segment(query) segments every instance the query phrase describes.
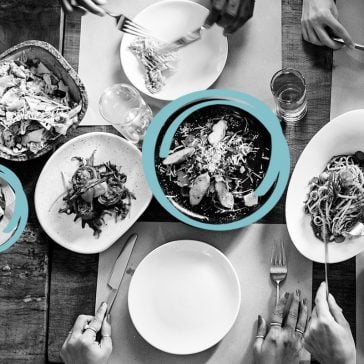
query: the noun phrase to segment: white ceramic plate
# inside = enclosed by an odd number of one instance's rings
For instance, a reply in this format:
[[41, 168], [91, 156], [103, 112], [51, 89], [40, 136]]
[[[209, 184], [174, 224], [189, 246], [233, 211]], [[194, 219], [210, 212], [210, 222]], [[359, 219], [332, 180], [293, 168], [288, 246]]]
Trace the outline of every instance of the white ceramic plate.
[[193, 354], [204, 350], [214, 345], [222, 339], [232, 327], [239, 311], [241, 298], [239, 281], [236, 272], [227, 257], [215, 248], [205, 243], [189, 240], [181, 240], [165, 244], [151, 252], [138, 266], [133, 276], [129, 290], [128, 301], [131, 318], [137, 330], [150, 344], [163, 351], [174, 354]]
[[[364, 150], [364, 110], [354, 110], [339, 116], [323, 127], [312, 139], [306, 147], [298, 161], [292, 175], [287, 194], [286, 205], [286, 217], [287, 227], [292, 240], [299, 251], [306, 257], [311, 260], [319, 262], [324, 262], [324, 243], [315, 237], [310, 222], [310, 216], [304, 213], [304, 204], [308, 191], [307, 187], [310, 180], [321, 173], [325, 167], [327, 163], [333, 156], [343, 154], [352, 154], [359, 150]], [[328, 259], [330, 263], [340, 262], [351, 258], [364, 250], [364, 237], [358, 237], [360, 238], [348, 239], [341, 243], [329, 243], [329, 254]]]
[[[67, 249], [80, 253], [91, 254], [101, 252], [109, 247], [133, 225], [149, 204], [152, 196], [145, 179], [142, 166], [141, 153], [137, 148], [118, 136], [109, 133], [95, 132], [85, 134], [72, 139], [57, 150], [46, 163], [39, 177], [35, 191], [35, 208], [41, 226], [52, 239]], [[81, 227], [81, 221], [73, 222], [74, 215], [60, 214], [59, 209], [64, 206], [62, 198], [58, 198], [64, 191], [61, 172], [68, 176], [72, 176], [78, 166], [77, 162], [71, 160], [73, 156], [89, 157], [94, 150], [96, 150], [95, 159], [96, 164], [109, 161], [122, 167], [121, 171], [127, 175], [126, 186], [135, 194], [136, 198], [132, 203], [129, 214], [124, 220], [115, 222], [114, 218], [110, 216], [104, 216], [106, 224], [102, 226], [102, 231], [99, 238], [93, 237], [93, 230], [86, 225], [85, 229]]]
[[[143, 68], [128, 48], [134, 37], [126, 34], [123, 37], [120, 50], [121, 62], [125, 73], [131, 83], [144, 93], [155, 98], [163, 100], [173, 100], [190, 92], [207, 89], [216, 81], [224, 68], [228, 52], [228, 45], [227, 38], [223, 36], [221, 27], [214, 26], [203, 34], [202, 39], [179, 50], [178, 54], [179, 60], [177, 69], [172, 75], [168, 77], [164, 86], [158, 93], [152, 94], [145, 88]], [[134, 18], [137, 23], [152, 31], [153, 35], [164, 41], [172, 41], [187, 33], [196, 29], [202, 25], [208, 13], [207, 9], [201, 5], [187, 0], [165, 0], [147, 7]]]

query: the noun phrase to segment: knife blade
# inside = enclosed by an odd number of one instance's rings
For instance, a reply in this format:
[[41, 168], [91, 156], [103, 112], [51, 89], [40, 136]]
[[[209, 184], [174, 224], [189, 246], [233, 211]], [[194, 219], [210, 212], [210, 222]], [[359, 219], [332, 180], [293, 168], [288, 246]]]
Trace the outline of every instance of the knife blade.
[[113, 266], [107, 285], [111, 290], [106, 301], [107, 305], [107, 314], [109, 314], [111, 310], [121, 284], [134, 247], [137, 239], [137, 234], [132, 234], [127, 240]]
[[[356, 43], [354, 43], [354, 48], [360, 50], [364, 51], [364, 45]], [[345, 43], [343, 39], [337, 37], [333, 37], [333, 40], [343, 45], [345, 45]]]
[[200, 27], [196, 29], [195, 30], [183, 35], [183, 36], [170, 42], [164, 46], [163, 46], [159, 49], [163, 52], [175, 50], [187, 46], [187, 45], [197, 41], [197, 40], [201, 39], [202, 33], [211, 27], [206, 24], [205, 24]]

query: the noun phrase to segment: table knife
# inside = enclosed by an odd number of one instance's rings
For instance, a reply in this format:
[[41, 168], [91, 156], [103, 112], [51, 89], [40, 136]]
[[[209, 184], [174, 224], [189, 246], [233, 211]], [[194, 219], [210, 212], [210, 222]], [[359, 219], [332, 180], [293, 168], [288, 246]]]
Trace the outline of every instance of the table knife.
[[[354, 48], [360, 50], [364, 51], [364, 45], [356, 43], [354, 43]], [[343, 45], [345, 45], [345, 43], [343, 39], [337, 37], [333, 37], [333, 40]]]
[[206, 24], [205, 24], [200, 27], [190, 32], [175, 40], [170, 42], [164, 46], [160, 47], [162, 51], [169, 51], [176, 50], [187, 45], [192, 43], [200, 39], [201, 39], [202, 33], [204, 31], [210, 28], [211, 27]]
[[112, 269], [107, 285], [111, 290], [106, 301], [107, 305], [107, 314], [109, 314], [111, 310], [116, 297], [120, 286], [122, 281], [134, 247], [137, 239], [137, 234], [132, 234], [127, 240], [118, 257]]

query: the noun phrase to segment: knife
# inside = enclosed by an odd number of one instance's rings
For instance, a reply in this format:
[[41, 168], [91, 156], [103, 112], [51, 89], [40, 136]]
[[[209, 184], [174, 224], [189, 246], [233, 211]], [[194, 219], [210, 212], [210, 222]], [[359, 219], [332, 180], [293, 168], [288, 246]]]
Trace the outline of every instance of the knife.
[[137, 234], [132, 234], [127, 240], [118, 257], [112, 269], [107, 285], [111, 290], [106, 301], [107, 305], [107, 314], [109, 314], [111, 310], [116, 297], [120, 286], [122, 281], [134, 247], [137, 239]]
[[[354, 48], [356, 48], [356, 49], [364, 51], [364, 45], [356, 43], [354, 43]], [[337, 37], [333, 37], [333, 40], [341, 44], [345, 45], [345, 43], [343, 39]]]
[[200, 39], [201, 39], [202, 33], [206, 30], [210, 28], [210, 26], [206, 24], [205, 24], [200, 27], [190, 32], [175, 40], [170, 42], [164, 46], [163, 45], [160, 49], [162, 52], [176, 50], [194, 42], [195, 42]]

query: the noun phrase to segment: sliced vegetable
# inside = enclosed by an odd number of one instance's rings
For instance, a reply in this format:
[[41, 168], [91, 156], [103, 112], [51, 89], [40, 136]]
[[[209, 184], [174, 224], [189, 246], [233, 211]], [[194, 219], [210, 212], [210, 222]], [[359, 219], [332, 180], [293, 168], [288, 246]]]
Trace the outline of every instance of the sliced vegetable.
[[226, 133], [227, 127], [227, 122], [223, 119], [218, 122], [219, 123], [214, 124], [213, 129], [212, 127], [213, 132], [208, 136], [208, 142], [213, 146], [217, 144], [224, 139]]
[[225, 207], [228, 209], [232, 209], [234, 206], [234, 197], [231, 192], [229, 192], [225, 182], [221, 181], [215, 183], [215, 189], [217, 193], [219, 201], [223, 207]]
[[195, 148], [191, 147], [187, 147], [171, 154], [164, 159], [163, 163], [164, 165], [168, 165], [180, 163], [184, 161], [189, 157], [195, 152]]
[[208, 173], [204, 173], [196, 178], [192, 185], [189, 193], [190, 201], [191, 205], [194, 206], [198, 205], [201, 201], [202, 199], [205, 195], [210, 185], [210, 177]]
[[258, 197], [254, 194], [256, 193], [252, 192], [244, 196], [244, 202], [246, 206], [250, 207], [254, 206], [258, 204]]

